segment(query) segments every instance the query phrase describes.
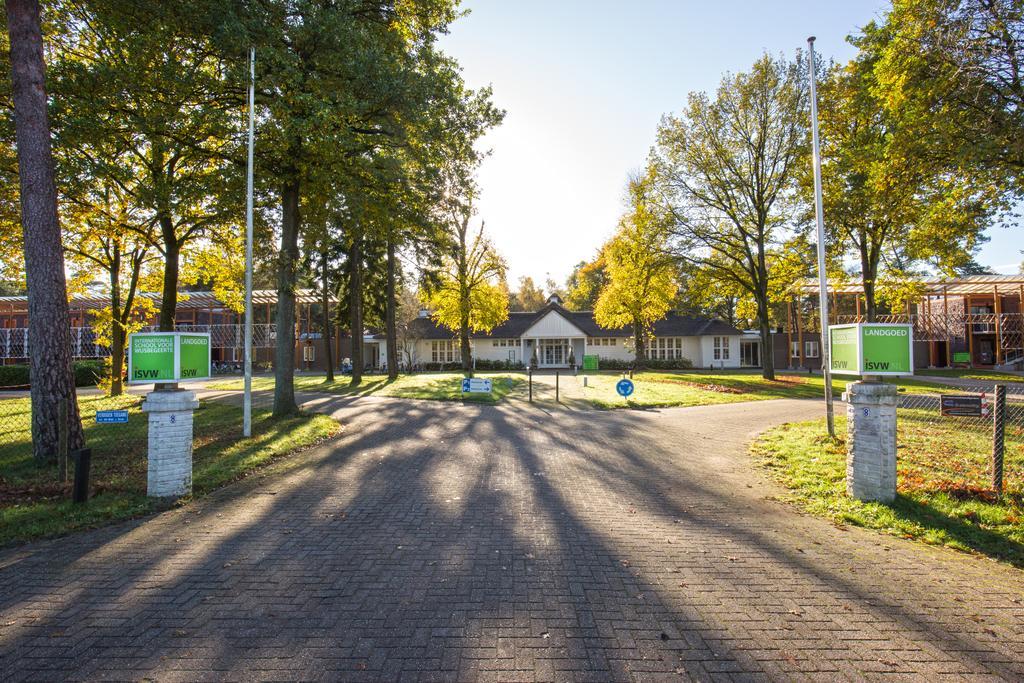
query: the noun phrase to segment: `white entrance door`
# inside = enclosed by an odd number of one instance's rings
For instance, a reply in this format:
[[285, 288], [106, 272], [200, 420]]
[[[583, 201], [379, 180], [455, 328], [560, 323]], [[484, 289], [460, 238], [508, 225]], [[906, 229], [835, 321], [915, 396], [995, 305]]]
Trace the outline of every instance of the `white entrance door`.
[[539, 363], [543, 367], [565, 367], [568, 363], [569, 348], [569, 343], [568, 339], [542, 339], [539, 341], [540, 351]]

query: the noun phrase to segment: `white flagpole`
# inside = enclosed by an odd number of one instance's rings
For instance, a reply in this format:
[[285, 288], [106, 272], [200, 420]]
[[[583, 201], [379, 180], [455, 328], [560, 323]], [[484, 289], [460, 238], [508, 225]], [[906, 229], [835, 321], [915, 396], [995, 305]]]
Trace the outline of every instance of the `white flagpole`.
[[250, 437], [252, 433], [252, 382], [253, 304], [252, 300], [253, 288], [253, 205], [254, 183], [254, 93], [255, 71], [255, 49], [251, 47], [250, 54], [249, 112], [248, 145], [246, 225], [245, 270], [245, 309], [244, 332], [244, 388], [243, 411], [243, 436]]
[[817, 229], [817, 253], [819, 284], [819, 300], [821, 339], [821, 358], [825, 393], [828, 435], [835, 438], [834, 412], [830, 363], [830, 340], [828, 330], [829, 314], [828, 310], [827, 279], [825, 265], [825, 238], [823, 220], [823, 207], [820, 150], [817, 110], [816, 81], [816, 70], [814, 46], [815, 36], [808, 37], [812, 136], [815, 197], [815, 210]]

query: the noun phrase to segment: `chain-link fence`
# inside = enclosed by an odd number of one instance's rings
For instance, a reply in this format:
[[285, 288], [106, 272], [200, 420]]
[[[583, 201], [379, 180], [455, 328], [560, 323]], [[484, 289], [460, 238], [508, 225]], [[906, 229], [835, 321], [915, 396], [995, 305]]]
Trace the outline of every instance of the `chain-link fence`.
[[[144, 495], [146, 491], [148, 436], [148, 415], [141, 410], [144, 396], [132, 393], [114, 397], [83, 392], [77, 399], [85, 446], [91, 451], [90, 492], [94, 495], [110, 492], [127, 492]], [[43, 501], [71, 498], [75, 467], [75, 443], [65, 429], [60, 429], [56, 446], [41, 459], [36, 458], [33, 449], [31, 401], [27, 391], [0, 394], [0, 508]], [[194, 447], [197, 466], [205, 458], [212, 458], [242, 439], [241, 392], [224, 392], [224, 396], [214, 396], [201, 402], [194, 414]], [[254, 392], [253, 411], [256, 420], [265, 419], [272, 406], [272, 392]], [[70, 404], [60, 405], [55, 422], [65, 424]]]
[[988, 499], [1004, 494], [1020, 498], [1024, 489], [1024, 384], [1004, 384], [998, 391], [995, 383], [966, 383], [910, 387], [900, 393], [897, 415], [898, 443], [898, 482], [902, 489], [925, 488], [955, 496]]
[[[55, 422], [56, 445], [38, 460], [33, 450], [31, 401], [26, 391], [0, 398], [0, 504], [7, 506], [41, 499], [65, 497], [69, 495], [75, 467], [74, 458], [75, 440], [67, 427], [72, 411], [70, 402], [58, 404]], [[141, 412], [142, 396], [128, 395], [117, 397], [87, 395], [79, 397], [78, 408], [86, 447], [92, 450], [92, 479], [99, 484], [99, 490], [126, 488], [130, 482], [145, 478], [148, 440], [148, 424], [146, 415]]]

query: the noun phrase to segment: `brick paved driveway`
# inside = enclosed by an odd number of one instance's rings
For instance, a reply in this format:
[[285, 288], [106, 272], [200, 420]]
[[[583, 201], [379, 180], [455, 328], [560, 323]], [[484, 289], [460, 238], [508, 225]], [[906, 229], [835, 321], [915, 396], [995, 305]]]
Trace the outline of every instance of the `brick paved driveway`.
[[598, 413], [334, 397], [318, 403], [346, 419], [346, 435], [338, 442], [309, 454], [287, 472], [245, 482], [200, 502], [151, 519], [0, 553], [0, 679], [75, 679], [576, 680], [748, 679], [979, 678], [1024, 679], [1024, 573], [983, 560], [802, 517], [768, 498], [777, 490], [749, 467], [744, 444], [763, 426], [817, 412], [814, 403], [780, 401], [646, 412]]

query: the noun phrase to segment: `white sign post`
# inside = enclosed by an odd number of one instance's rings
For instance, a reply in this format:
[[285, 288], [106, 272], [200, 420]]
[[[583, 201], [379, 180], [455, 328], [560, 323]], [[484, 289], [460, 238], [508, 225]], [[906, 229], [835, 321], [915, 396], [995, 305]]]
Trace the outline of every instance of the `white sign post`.
[[464, 378], [462, 381], [462, 393], [492, 393], [492, 379], [468, 378]]
[[[148, 414], [147, 496], [159, 498], [177, 498], [190, 493], [192, 484], [193, 411], [198, 405], [194, 392], [182, 389], [152, 391], [142, 404], [142, 410]], [[205, 333], [165, 332], [132, 334], [129, 338], [129, 383], [152, 383], [176, 386], [178, 382], [200, 380], [210, 378], [211, 352], [210, 334]]]

